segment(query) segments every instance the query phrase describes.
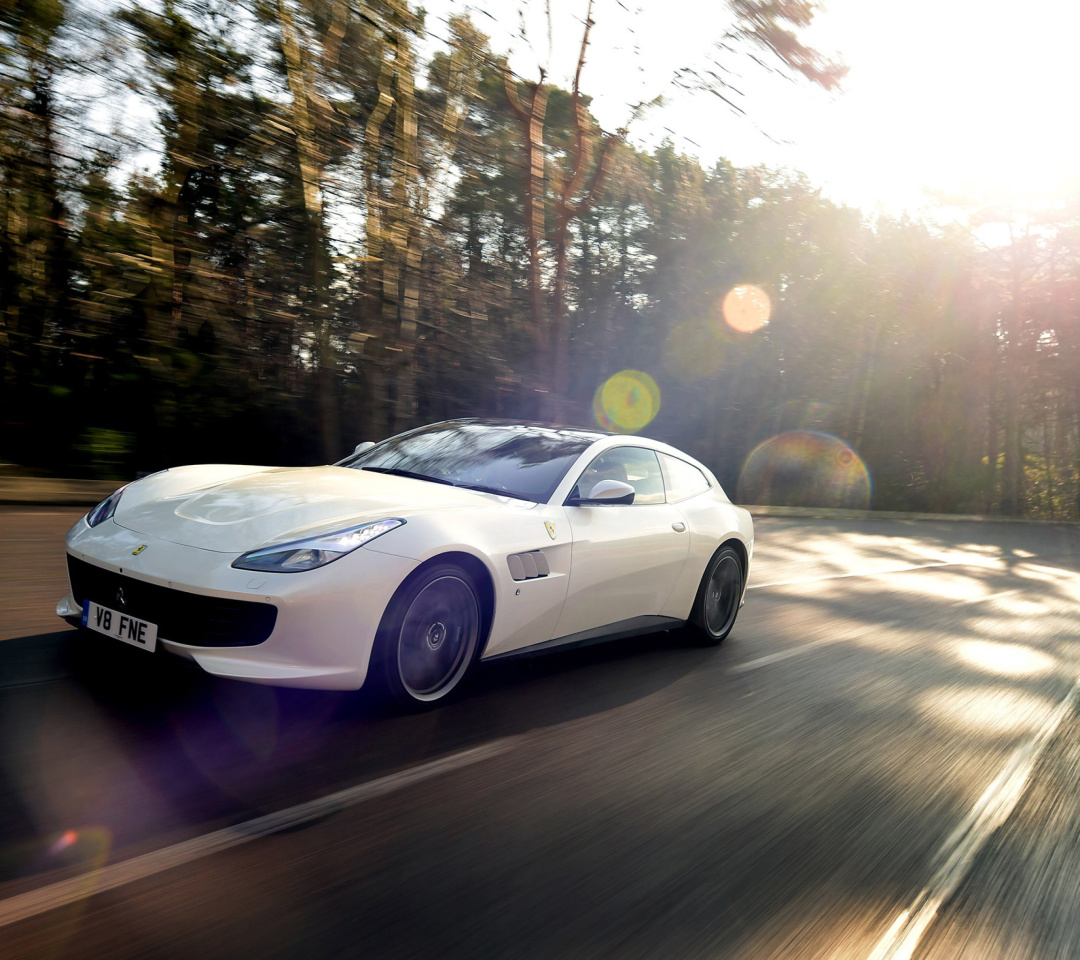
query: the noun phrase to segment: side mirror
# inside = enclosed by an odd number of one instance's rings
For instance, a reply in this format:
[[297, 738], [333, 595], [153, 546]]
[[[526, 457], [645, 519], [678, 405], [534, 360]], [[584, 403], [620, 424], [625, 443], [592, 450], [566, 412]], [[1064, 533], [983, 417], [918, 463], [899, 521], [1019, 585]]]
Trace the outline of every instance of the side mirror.
[[588, 500], [603, 503], [622, 503], [629, 504], [633, 502], [636, 493], [635, 488], [628, 483], [615, 480], [601, 480], [593, 487], [589, 494]]
[[355, 448], [350, 456], [355, 456], [365, 452], [373, 448], [376, 444], [372, 441], [366, 441], [358, 444]]
[[577, 498], [569, 500], [566, 505], [574, 506], [595, 504], [599, 505], [622, 504], [632, 504], [634, 500], [636, 491], [630, 484], [621, 481], [611, 480], [602, 480], [594, 485], [587, 498]]

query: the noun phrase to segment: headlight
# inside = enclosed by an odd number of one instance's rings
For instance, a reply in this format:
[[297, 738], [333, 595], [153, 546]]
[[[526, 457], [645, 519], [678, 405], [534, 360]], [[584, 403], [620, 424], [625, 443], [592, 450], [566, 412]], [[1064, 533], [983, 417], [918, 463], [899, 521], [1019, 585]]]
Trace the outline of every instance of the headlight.
[[95, 507], [87, 514], [86, 519], [87, 524], [91, 527], [95, 527], [113, 516], [122, 495], [127, 485], [119, 489]]
[[232, 563], [233, 568], [271, 572], [299, 572], [316, 568], [331, 563], [378, 537], [404, 524], [406, 520], [398, 518], [388, 518], [309, 538], [257, 549], [243, 554]]

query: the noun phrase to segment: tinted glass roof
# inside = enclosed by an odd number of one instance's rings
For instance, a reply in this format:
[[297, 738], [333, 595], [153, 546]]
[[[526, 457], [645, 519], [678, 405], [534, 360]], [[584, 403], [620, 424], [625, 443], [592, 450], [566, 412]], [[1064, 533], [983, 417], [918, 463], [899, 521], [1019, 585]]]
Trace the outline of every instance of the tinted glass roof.
[[540, 435], [549, 436], [552, 432], [593, 441], [600, 438], [613, 435], [609, 432], [596, 429], [549, 423], [540, 421], [532, 421], [490, 418], [455, 418], [431, 425], [445, 427], [457, 424], [479, 426], [504, 427], [512, 426], [521, 428], [526, 431], [535, 431]]
[[545, 424], [506, 420], [462, 419], [429, 424], [387, 439], [368, 450], [342, 461], [339, 466], [393, 474], [538, 502], [546, 502], [576, 458], [604, 434], [594, 431]]

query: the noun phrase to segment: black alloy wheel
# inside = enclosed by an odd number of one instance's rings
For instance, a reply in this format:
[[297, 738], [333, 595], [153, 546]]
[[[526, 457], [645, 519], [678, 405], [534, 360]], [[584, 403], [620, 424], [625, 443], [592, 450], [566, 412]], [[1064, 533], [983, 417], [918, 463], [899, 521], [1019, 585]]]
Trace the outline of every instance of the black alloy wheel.
[[481, 618], [478, 592], [469, 574], [456, 564], [437, 564], [426, 570], [393, 600], [380, 628], [377, 645], [379, 670], [385, 691], [400, 705], [419, 707], [444, 699], [459, 686], [475, 658], [480, 638]]
[[718, 550], [707, 567], [700, 586], [690, 621], [697, 629], [698, 640], [707, 645], [717, 645], [727, 637], [734, 625], [743, 593], [745, 577], [741, 557], [733, 546], [726, 546]]

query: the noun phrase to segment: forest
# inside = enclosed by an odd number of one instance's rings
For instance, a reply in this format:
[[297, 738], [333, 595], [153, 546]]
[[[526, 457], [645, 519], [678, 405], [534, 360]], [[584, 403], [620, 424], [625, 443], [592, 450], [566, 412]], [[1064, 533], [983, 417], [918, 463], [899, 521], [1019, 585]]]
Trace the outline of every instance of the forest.
[[[950, 197], [949, 217], [923, 223], [836, 205], [796, 171], [703, 164], [666, 142], [648, 151], [633, 146], [625, 129], [603, 130], [589, 110], [589, 9], [583, 16], [577, 74], [568, 89], [511, 71], [507, 58], [467, 16], [434, 20], [402, 0], [170, 0], [151, 3], [6, 0], [0, 7], [0, 461], [39, 475], [125, 479], [182, 462], [313, 464], [339, 461], [358, 443], [452, 416], [529, 419], [654, 436], [699, 457], [737, 501], [1072, 519], [1080, 517], [1080, 207], [1071, 196], [1042, 209]], [[805, 2], [735, 0], [733, 34], [806, 82], [832, 87], [843, 73], [797, 40], [813, 13]]]

